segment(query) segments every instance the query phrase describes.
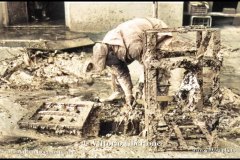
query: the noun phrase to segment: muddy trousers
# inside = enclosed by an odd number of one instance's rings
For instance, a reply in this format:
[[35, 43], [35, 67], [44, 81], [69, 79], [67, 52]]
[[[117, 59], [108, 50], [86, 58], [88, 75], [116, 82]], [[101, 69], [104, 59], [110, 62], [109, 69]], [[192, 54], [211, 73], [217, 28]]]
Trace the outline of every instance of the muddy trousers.
[[120, 60], [115, 56], [110, 54], [107, 58], [106, 65], [110, 67], [112, 76], [112, 82], [113, 90], [116, 91], [121, 92], [123, 91], [125, 95], [125, 98], [126, 102], [130, 104], [133, 98], [133, 94], [132, 91], [133, 85], [131, 80], [131, 76], [130, 75], [129, 70], [126, 63]]
[[126, 67], [127, 69], [123, 69], [122, 66], [118, 66], [112, 65], [114, 66], [111, 66], [112, 77], [113, 89], [115, 91], [121, 91], [119, 92], [123, 91], [126, 97], [132, 95], [132, 89], [133, 87], [130, 75], [128, 68]]

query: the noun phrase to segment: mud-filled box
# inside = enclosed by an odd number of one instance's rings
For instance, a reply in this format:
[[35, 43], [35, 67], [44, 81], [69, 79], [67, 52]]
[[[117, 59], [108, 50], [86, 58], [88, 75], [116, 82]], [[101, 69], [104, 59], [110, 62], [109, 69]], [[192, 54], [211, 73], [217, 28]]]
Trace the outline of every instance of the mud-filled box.
[[94, 102], [87, 101], [83, 101], [80, 103], [76, 104], [54, 103], [43, 103], [30, 118], [26, 118], [19, 121], [18, 124], [21, 128], [35, 129], [42, 132], [46, 131], [50, 133], [59, 134], [70, 134], [82, 136], [84, 133], [84, 127], [89, 116], [93, 111], [94, 106]]
[[[154, 142], [161, 145], [153, 148], [155, 151], [170, 150], [190, 150], [198, 148], [202, 148], [217, 147], [217, 126], [219, 115], [218, 105], [220, 97], [219, 90], [219, 75], [222, 64], [222, 56], [220, 52], [220, 32], [218, 29], [196, 26], [188, 27], [166, 28], [158, 30], [149, 30], [145, 32], [145, 57], [144, 61], [145, 75], [145, 100], [145, 120], [146, 134], [149, 141]], [[180, 40], [172, 40], [167, 47], [158, 47], [157, 40], [158, 34], [172, 33], [174, 37], [180, 37]], [[190, 43], [184, 42], [186, 36], [183, 34], [191, 34], [193, 38], [191, 39]]]

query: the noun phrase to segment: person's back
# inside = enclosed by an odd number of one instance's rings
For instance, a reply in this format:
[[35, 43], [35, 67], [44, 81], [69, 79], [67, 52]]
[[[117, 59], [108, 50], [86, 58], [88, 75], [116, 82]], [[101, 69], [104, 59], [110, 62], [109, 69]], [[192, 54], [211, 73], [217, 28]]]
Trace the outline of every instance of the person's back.
[[[144, 31], [151, 29], [156, 29], [167, 28], [167, 25], [162, 21], [158, 19], [154, 18], [135, 18], [133, 19], [125, 22], [119, 25], [114, 29], [108, 32], [104, 38], [102, 42], [108, 44], [113, 45], [117, 45], [125, 48], [126, 52], [131, 56], [133, 60], [137, 60], [136, 59], [140, 61], [140, 56], [142, 53], [143, 45], [143, 41]], [[162, 39], [162, 37], [167, 35], [172, 36], [168, 33], [166, 34], [160, 35], [159, 34], [158, 39]], [[127, 53], [122, 53], [125, 54]]]

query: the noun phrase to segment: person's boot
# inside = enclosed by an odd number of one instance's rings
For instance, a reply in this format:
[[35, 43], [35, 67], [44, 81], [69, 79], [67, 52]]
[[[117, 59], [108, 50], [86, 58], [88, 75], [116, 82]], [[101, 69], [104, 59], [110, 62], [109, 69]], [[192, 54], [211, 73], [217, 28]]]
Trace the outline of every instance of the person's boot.
[[124, 98], [124, 93], [122, 92], [116, 91], [112, 93], [109, 97], [104, 99], [100, 99], [100, 102], [110, 102], [115, 100], [119, 100]]
[[100, 99], [100, 102], [112, 102], [110, 101], [122, 99], [124, 98], [124, 93], [121, 87], [117, 81], [115, 76], [113, 74], [112, 77], [112, 86], [113, 92], [109, 97], [104, 99]]

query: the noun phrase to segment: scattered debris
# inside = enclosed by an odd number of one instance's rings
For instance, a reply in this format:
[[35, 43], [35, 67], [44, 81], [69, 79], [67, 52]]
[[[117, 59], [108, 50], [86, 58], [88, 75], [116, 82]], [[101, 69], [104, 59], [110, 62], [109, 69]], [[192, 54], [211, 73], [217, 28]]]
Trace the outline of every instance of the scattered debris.
[[232, 92], [230, 89], [226, 88], [221, 88], [220, 93], [221, 91], [221, 99], [219, 107], [221, 111], [220, 114], [221, 116], [219, 120], [219, 124], [218, 129], [219, 127], [219, 133], [221, 137], [231, 137], [231, 138], [240, 136], [240, 121], [239, 117], [240, 109], [240, 96]]
[[78, 53], [73, 53], [54, 51], [53, 52], [49, 51], [30, 50], [26, 50], [25, 54], [11, 61], [5, 61], [0, 64], [1, 68], [0, 73], [0, 84], [1, 88], [20, 88], [25, 85], [28, 85], [28, 89], [43, 89], [41, 88], [47, 89], [45, 84], [54, 83], [58, 83], [59, 86], [64, 85], [76, 85], [76, 86], [86, 83], [84, 84], [93, 85], [94, 81], [92, 73], [90, 72], [92, 67], [91, 61], [91, 57], [84, 52]]

